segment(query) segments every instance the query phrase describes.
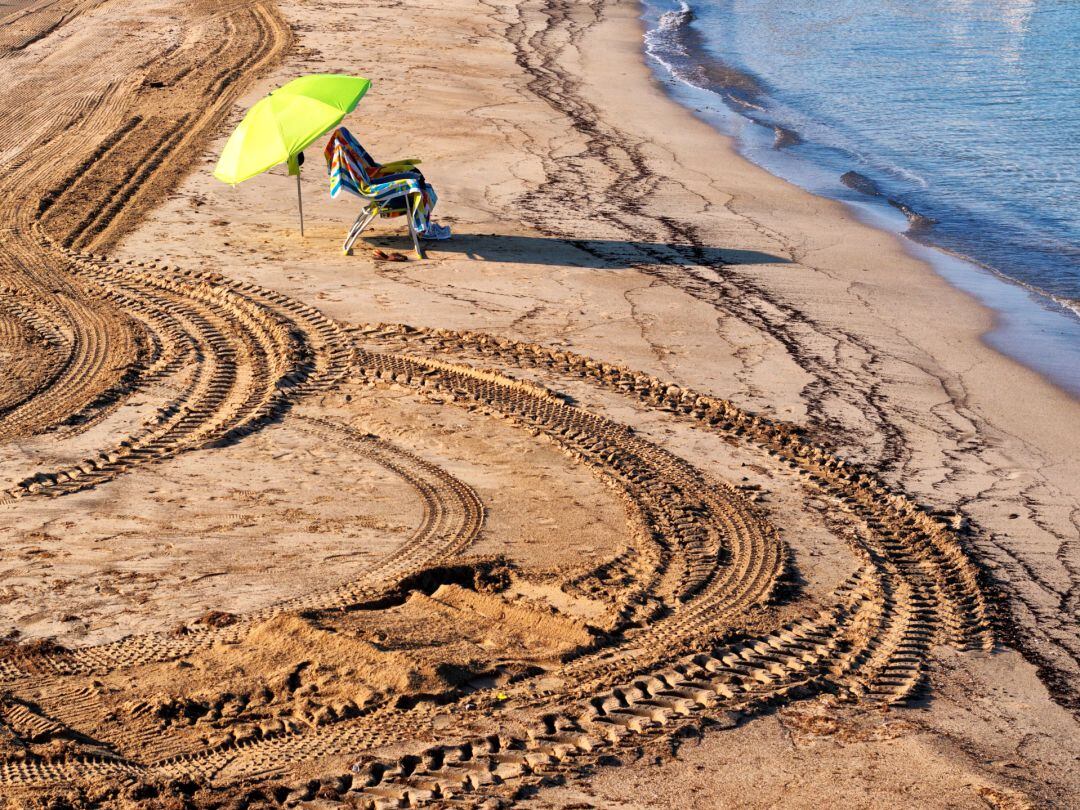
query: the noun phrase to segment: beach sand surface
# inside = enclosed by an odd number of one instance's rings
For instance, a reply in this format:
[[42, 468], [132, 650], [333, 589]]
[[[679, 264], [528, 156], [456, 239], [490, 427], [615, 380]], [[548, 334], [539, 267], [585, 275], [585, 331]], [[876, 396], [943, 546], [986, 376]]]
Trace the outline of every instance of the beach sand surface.
[[[906, 253], [902, 240], [857, 222], [841, 205], [810, 195], [739, 158], [728, 140], [666, 97], [643, 61], [636, 3], [452, 0], [442, 3], [70, 1], [9, 8], [0, 40], [0, 362], [0, 518], [3, 522], [0, 795], [27, 806], [340, 806], [459, 803], [540, 807], [1072, 806], [1080, 792], [1080, 450], [1079, 403], [980, 342], [993, 317]], [[401, 219], [379, 221], [348, 256], [340, 248], [359, 201], [329, 198], [319, 142], [309, 149], [302, 179], [306, 236], [300, 237], [294, 181], [280, 167], [232, 189], [209, 174], [230, 129], [267, 90], [310, 71], [366, 75], [374, 85], [346, 124], [379, 160], [416, 156], [440, 198], [435, 217], [455, 231], [417, 260]]]

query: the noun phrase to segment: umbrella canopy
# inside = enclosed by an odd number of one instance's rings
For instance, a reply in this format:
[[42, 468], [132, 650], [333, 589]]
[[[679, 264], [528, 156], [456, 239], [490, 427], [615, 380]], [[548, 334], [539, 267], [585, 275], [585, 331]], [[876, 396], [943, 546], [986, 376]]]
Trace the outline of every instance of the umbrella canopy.
[[357, 104], [372, 83], [366, 78], [332, 74], [315, 74], [297, 78], [269, 94], [254, 105], [228, 139], [213, 174], [216, 179], [234, 185], [263, 172], [282, 162], [289, 163], [289, 174], [297, 174], [296, 155], [321, 135], [338, 124]]

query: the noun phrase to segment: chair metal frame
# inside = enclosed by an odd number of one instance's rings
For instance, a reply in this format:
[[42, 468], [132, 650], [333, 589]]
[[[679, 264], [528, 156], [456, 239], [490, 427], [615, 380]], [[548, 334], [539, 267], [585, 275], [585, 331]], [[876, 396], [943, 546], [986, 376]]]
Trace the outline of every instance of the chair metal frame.
[[[419, 213], [426, 194], [435, 192], [425, 182], [422, 174], [415, 168], [420, 161], [413, 158], [383, 163], [376, 161], [347, 129], [339, 127], [324, 150], [329, 170], [331, 170], [331, 147], [339, 136], [353, 152], [354, 161], [346, 161], [346, 169], [352, 177], [352, 183], [341, 186], [367, 202], [349, 230], [343, 245], [343, 252], [347, 255], [363, 232], [378, 216], [391, 217], [404, 214], [416, 254], [421, 260], [425, 257], [414, 217]], [[396, 206], [400, 202], [404, 202], [404, 212]]]
[[419, 236], [416, 230], [414, 218], [415, 210], [410, 198], [415, 195], [411, 192], [405, 191], [400, 194], [381, 201], [373, 200], [363, 209], [351, 227], [343, 244], [343, 253], [349, 255], [356, 241], [367, 227], [379, 216], [390, 210], [386, 204], [404, 197], [406, 208], [405, 215], [415, 251], [419, 259], [425, 259], [426, 255], [422, 247]]

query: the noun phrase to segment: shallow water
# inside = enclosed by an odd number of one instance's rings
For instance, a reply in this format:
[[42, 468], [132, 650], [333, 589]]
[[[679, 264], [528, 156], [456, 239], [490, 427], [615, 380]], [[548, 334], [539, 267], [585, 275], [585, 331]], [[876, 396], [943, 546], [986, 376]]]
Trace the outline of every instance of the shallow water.
[[[799, 4], [762, 0], [646, 0], [647, 52], [675, 97], [736, 138], [741, 151], [752, 160], [810, 190], [852, 203], [863, 218], [978, 263], [989, 273], [933, 251], [917, 250], [953, 282], [997, 310], [999, 325], [988, 341], [1075, 393], [1080, 393], [1080, 54], [1080, 6], [1071, 0], [930, 0], [916, 4], [886, 0], [804, 0]], [[1022, 286], [1020, 291], [1000, 282], [1003, 277]]]

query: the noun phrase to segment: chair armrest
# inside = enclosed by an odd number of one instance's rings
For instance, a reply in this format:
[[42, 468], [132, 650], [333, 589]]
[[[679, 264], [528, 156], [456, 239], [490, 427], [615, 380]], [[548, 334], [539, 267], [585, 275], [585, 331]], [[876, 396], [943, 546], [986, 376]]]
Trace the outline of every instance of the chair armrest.
[[417, 158], [408, 158], [381, 164], [380, 168], [384, 170], [394, 170], [400, 167], [404, 168], [419, 165], [422, 161]]

